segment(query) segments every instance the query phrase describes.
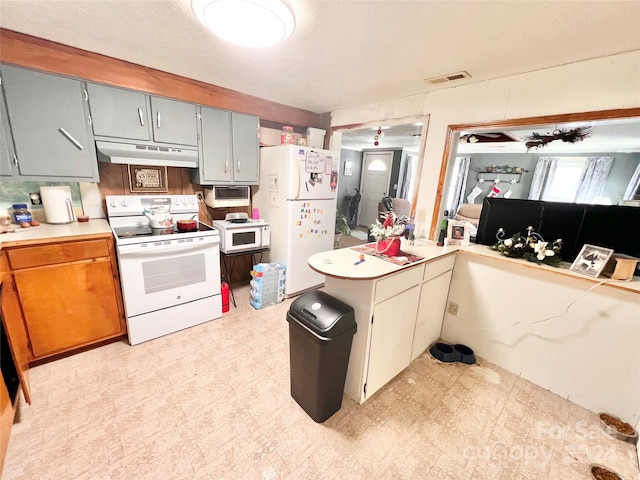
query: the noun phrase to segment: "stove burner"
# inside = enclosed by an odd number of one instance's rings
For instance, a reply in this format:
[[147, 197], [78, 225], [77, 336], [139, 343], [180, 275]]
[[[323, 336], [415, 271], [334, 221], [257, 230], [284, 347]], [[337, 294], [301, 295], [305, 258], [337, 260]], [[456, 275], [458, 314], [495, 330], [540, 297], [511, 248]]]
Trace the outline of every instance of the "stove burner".
[[197, 228], [190, 232], [182, 232], [177, 230], [177, 226], [162, 228], [152, 228], [147, 225], [140, 225], [116, 227], [114, 229], [116, 236], [121, 239], [138, 237], [176, 235], [178, 236], [199, 231], [202, 232], [210, 232], [214, 230], [206, 224], [198, 222]]

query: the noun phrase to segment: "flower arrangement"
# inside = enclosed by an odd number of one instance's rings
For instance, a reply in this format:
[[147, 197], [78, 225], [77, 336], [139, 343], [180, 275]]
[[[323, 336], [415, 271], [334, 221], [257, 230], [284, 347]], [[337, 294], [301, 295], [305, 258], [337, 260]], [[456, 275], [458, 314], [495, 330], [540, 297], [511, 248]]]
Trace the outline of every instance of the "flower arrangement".
[[378, 241], [387, 239], [391, 237], [397, 237], [403, 235], [407, 227], [407, 223], [408, 219], [405, 217], [399, 217], [393, 212], [388, 212], [385, 217], [383, 223], [376, 219], [375, 223], [371, 224], [370, 229], [370, 235]]
[[534, 231], [533, 226], [527, 227], [527, 234], [525, 238], [518, 232], [510, 238], [503, 239], [505, 233], [503, 228], [499, 228], [496, 237], [498, 241], [491, 248], [508, 257], [522, 258], [528, 261], [547, 264], [553, 266], [558, 266], [562, 260], [559, 254], [563, 240], [558, 239], [550, 244]]

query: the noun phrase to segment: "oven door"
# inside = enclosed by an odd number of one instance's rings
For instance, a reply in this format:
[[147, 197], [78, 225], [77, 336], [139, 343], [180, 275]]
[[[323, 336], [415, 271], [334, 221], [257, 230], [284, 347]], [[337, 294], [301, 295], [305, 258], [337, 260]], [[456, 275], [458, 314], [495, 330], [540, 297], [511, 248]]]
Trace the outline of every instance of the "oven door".
[[220, 294], [220, 273], [218, 236], [205, 236], [176, 240], [167, 240], [118, 246], [118, 255], [126, 314], [128, 318], [215, 295]]
[[229, 253], [253, 250], [261, 248], [262, 244], [261, 236], [262, 230], [260, 226], [252, 226], [248, 227], [237, 227], [227, 228], [225, 231], [224, 253]]

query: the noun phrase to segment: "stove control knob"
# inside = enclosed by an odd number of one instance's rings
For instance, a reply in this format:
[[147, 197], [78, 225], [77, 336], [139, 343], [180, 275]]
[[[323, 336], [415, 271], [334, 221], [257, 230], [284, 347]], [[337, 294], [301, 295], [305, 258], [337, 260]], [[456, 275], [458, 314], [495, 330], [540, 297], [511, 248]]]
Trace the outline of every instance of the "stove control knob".
[[192, 197], [189, 198], [189, 203], [192, 205], [196, 203], [196, 199]]
[[124, 199], [121, 203], [121, 204], [123, 207], [127, 207], [128, 206], [128, 202], [125, 200]]
[[173, 204], [177, 206], [179, 205], [179, 200], [178, 198], [174, 198], [173, 200]]
[[114, 200], [113, 199], [110, 203], [110, 206], [114, 208], [116, 208], [118, 205], [116, 201]]
[[186, 205], [187, 204], [187, 200], [188, 199], [184, 198], [182, 200], [183, 205]]

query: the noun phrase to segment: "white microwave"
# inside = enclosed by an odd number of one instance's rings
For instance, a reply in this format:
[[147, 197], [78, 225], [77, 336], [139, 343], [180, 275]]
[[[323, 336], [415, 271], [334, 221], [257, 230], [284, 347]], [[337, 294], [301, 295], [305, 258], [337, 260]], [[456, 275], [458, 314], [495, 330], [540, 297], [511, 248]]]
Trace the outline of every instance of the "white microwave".
[[220, 251], [226, 254], [234, 253], [249, 252], [255, 250], [270, 248], [270, 225], [262, 220], [248, 220], [244, 223], [235, 223], [225, 220], [217, 220], [213, 222], [213, 227], [218, 230], [220, 237]]
[[213, 187], [204, 187], [204, 200], [205, 204], [213, 208], [220, 208], [239, 207], [250, 206], [250, 186], [215, 186]]

